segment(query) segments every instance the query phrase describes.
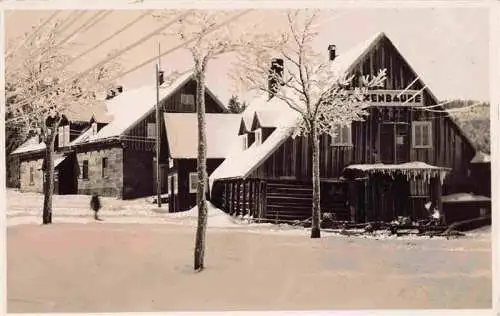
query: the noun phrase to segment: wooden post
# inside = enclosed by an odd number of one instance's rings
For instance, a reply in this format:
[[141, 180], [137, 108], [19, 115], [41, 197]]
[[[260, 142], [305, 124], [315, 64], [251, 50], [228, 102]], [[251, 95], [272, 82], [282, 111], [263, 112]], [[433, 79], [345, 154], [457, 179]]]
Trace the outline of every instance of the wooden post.
[[156, 181], [157, 201], [157, 205], [160, 209], [161, 205], [161, 185], [160, 162], [160, 146], [161, 126], [160, 122], [161, 122], [160, 108], [159, 103], [160, 103], [159, 92], [159, 84], [160, 86], [159, 77], [160, 68], [159, 70], [159, 65], [157, 62], [156, 67], [156, 105], [155, 109], [156, 119], [156, 159]]
[[368, 203], [369, 205], [368, 196], [368, 183], [369, 179], [367, 179], [363, 181], [364, 191], [364, 204], [363, 208], [365, 220], [365, 222], [367, 222], [369, 221], [368, 210]]
[[247, 182], [246, 179], [243, 183], [242, 181], [242, 207], [241, 212], [244, 217], [246, 214], [247, 208], [246, 206], [248, 201], [247, 198]]
[[240, 185], [240, 181], [237, 181], [236, 184], [236, 215], [237, 217], [240, 213], [241, 209], [241, 194]]

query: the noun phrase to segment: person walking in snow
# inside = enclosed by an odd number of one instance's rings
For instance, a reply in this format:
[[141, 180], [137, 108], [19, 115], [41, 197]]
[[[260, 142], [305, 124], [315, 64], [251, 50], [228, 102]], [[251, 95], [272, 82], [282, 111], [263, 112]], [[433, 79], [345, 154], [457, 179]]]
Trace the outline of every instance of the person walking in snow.
[[96, 220], [100, 220], [100, 218], [98, 216], [98, 211], [100, 210], [101, 206], [100, 200], [98, 195], [97, 194], [93, 194], [91, 198], [90, 204], [90, 208], [94, 211], [94, 219]]

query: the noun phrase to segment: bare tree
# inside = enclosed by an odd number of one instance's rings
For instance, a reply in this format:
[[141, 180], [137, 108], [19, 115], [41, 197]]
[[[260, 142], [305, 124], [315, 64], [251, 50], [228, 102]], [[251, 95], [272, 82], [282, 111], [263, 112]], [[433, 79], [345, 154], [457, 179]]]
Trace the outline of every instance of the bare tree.
[[[224, 54], [235, 52], [247, 46], [254, 38], [244, 34], [241, 29], [226, 21], [233, 21], [248, 11], [237, 12], [221, 11], [193, 10], [190, 14], [180, 20], [178, 24], [170, 29], [174, 31], [165, 35], [173, 36], [182, 41], [189, 39], [195, 39], [186, 46], [192, 57], [194, 77], [197, 83], [196, 96], [196, 107], [198, 123], [197, 195], [198, 218], [194, 257], [194, 269], [200, 272], [204, 267], [204, 260], [207, 217], [207, 211], [206, 194], [207, 190], [206, 147], [205, 99], [205, 78], [210, 61]], [[157, 18], [162, 19], [164, 14], [154, 14]]]
[[247, 89], [263, 91], [281, 100], [300, 115], [299, 123], [293, 134], [294, 137], [300, 135], [308, 138], [312, 145], [312, 177], [313, 189], [311, 238], [320, 238], [320, 180], [319, 161], [320, 155], [319, 138], [320, 134], [328, 134], [334, 138], [339, 128], [357, 120], [362, 120], [367, 113], [365, 109], [368, 105], [364, 100], [364, 95], [369, 88], [382, 86], [386, 76], [385, 70], [381, 71], [375, 76], [361, 76], [362, 84], [357, 86], [353, 81], [354, 77], [335, 70], [334, 61], [320, 55], [313, 48], [314, 41], [318, 34], [316, 30], [318, 17], [318, 11], [298, 10], [287, 13], [288, 29], [276, 37], [269, 38], [266, 45], [253, 45], [239, 54], [235, 75], [236, 79], [242, 82]]
[[6, 61], [6, 84], [7, 88], [6, 129], [14, 129], [24, 137], [34, 134], [38, 135], [45, 145], [45, 153], [43, 173], [43, 190], [44, 194], [43, 217], [43, 224], [49, 224], [52, 220], [52, 198], [54, 187], [54, 151], [56, 135], [64, 116], [72, 113], [76, 107], [88, 109], [102, 102], [95, 98], [97, 94], [110, 88], [108, 79], [119, 70], [119, 65], [114, 62], [110, 62], [95, 70], [81, 76], [75, 76], [77, 72], [64, 67], [72, 57], [67, 53], [71, 44], [60, 45], [59, 39], [62, 35], [60, 23], [56, 21], [37, 30], [35, 36], [27, 34], [14, 40], [8, 44], [17, 47], [16, 51], [9, 55]]

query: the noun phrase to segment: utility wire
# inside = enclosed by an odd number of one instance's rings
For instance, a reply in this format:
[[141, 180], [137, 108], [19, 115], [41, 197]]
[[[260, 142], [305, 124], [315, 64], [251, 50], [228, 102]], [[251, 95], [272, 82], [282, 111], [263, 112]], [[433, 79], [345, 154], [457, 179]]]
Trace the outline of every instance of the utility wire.
[[64, 44], [74, 37], [75, 35], [76, 34], [80, 32], [80, 34], [84, 32], [82, 30], [87, 27], [100, 15], [101, 15], [101, 12], [97, 12], [97, 13], [90, 17], [83, 25], [76, 29], [68, 35], [61, 41], [56, 45], [59, 46]]
[[[186, 13], [182, 14], [171, 21], [170, 21], [133, 44], [130, 45], [97, 64], [83, 72], [76, 75], [69, 79], [64, 81], [63, 83], [67, 81], [73, 80], [88, 73], [93, 70], [103, 65], [107, 62], [119, 56], [155, 35], [165, 28], [169, 26], [190, 13], [190, 10]], [[109, 83], [130, 73], [156, 60], [159, 56], [155, 56], [139, 65], [116, 76], [109, 80], [108, 83]], [[221, 27], [237, 19], [253, 10], [249, 9], [230, 18], [218, 25], [216, 25], [205, 34], [208, 35]], [[164, 56], [189, 44], [195, 41], [196, 37], [194, 37], [161, 54], [160, 57]], [[15, 106], [24, 105], [36, 99], [36, 98], [20, 101], [12, 105]], [[42, 97], [53, 91], [53, 89], [48, 89], [39, 95], [38, 97]], [[45, 109], [41, 109], [38, 113], [42, 113]], [[37, 113], [29, 113], [32, 115]]]
[[95, 23], [83, 29], [82, 32], [85, 32], [89, 30], [90, 28], [99, 23], [112, 13], [113, 11], [108, 10], [106, 11], [100, 11], [101, 15], [100, 17], [96, 18]]
[[14, 49], [6, 53], [5, 58], [6, 59], [8, 58], [19, 49], [25, 45], [29, 41], [33, 40], [40, 30], [44, 27], [59, 14], [60, 11], [56, 11], [50, 15], [49, 18], [42, 23], [35, 29], [31, 35], [26, 38], [23, 42]]

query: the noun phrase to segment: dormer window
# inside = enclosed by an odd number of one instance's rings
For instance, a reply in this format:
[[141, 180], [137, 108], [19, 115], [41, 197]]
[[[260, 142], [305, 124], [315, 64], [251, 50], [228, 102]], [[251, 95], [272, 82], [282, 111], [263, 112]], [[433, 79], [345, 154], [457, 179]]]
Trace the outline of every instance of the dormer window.
[[98, 126], [96, 122], [93, 122], [91, 126], [92, 130], [92, 135], [95, 136], [97, 134], [98, 130]]
[[60, 126], [58, 129], [58, 147], [64, 147], [69, 145], [70, 141], [70, 126], [68, 125], [64, 125], [66, 126]]
[[244, 134], [240, 136], [242, 148], [242, 150], [246, 150], [248, 147], [248, 135], [246, 134]]
[[256, 145], [258, 145], [262, 144], [262, 129], [259, 128], [254, 131], [255, 137], [255, 141]]

